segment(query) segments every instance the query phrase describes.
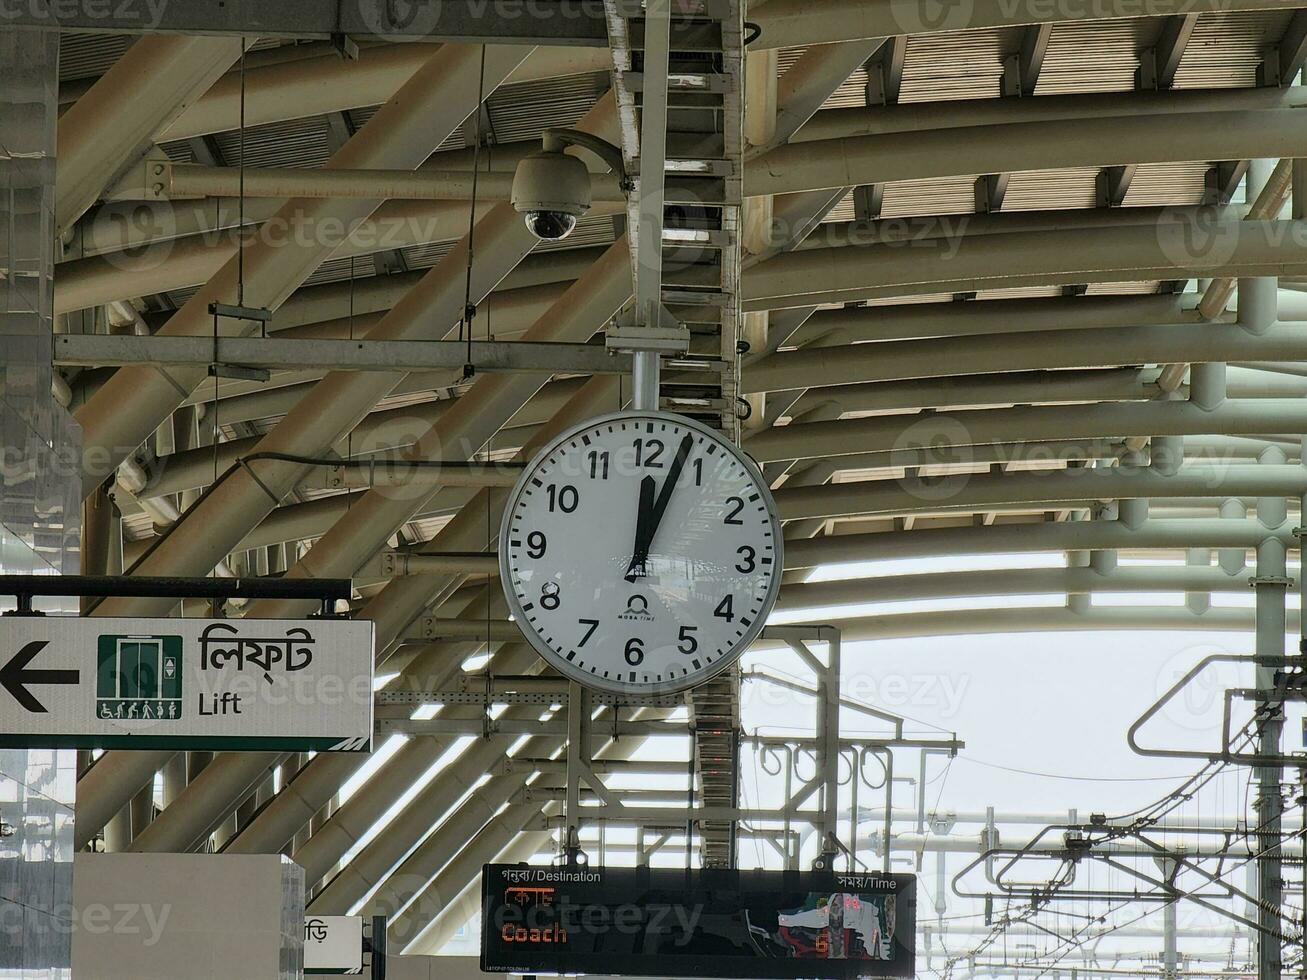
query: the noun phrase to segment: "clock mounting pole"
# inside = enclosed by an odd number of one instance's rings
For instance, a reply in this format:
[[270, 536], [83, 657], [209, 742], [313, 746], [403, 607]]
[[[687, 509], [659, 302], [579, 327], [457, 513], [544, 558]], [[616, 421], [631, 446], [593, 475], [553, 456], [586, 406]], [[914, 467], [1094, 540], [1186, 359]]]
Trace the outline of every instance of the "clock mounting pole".
[[660, 354], [684, 352], [689, 347], [689, 333], [668, 312], [662, 303], [662, 269], [668, 93], [667, 87], [671, 24], [671, 0], [648, 0], [645, 9], [642, 84], [639, 145], [638, 205], [634, 210], [635, 240], [632, 244], [634, 264], [635, 298], [633, 307], [620, 317], [607, 336], [607, 348], [633, 354], [633, 410], [660, 410]]

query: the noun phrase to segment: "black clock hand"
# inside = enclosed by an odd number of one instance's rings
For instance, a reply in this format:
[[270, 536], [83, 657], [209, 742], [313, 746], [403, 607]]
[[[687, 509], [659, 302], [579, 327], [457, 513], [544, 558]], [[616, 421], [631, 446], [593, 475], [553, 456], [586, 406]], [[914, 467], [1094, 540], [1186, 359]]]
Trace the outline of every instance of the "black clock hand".
[[[638, 565], [642, 568], [647, 563], [648, 553], [654, 539], [693, 444], [693, 436], [686, 434], [681, 443], [647, 521], [644, 537], [637, 536], [636, 553], [632, 562], [632, 569]], [[633, 580], [628, 572], [628, 580]], [[650, 477], [644, 479], [651, 482]]]
[[649, 519], [654, 506], [655, 492], [655, 482], [652, 476], [645, 476], [641, 482], [640, 494], [632, 558], [625, 576], [626, 580], [633, 581], [644, 573], [644, 563], [647, 558]]

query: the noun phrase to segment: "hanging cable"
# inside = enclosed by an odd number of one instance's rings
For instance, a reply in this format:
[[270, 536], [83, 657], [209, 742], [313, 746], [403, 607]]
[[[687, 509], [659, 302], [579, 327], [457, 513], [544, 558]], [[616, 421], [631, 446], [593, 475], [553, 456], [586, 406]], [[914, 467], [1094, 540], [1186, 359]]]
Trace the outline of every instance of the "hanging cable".
[[463, 380], [470, 380], [475, 374], [472, 350], [472, 332], [476, 309], [472, 301], [472, 281], [475, 252], [475, 233], [480, 153], [482, 139], [481, 122], [484, 109], [485, 67], [486, 59], [485, 44], [481, 48], [478, 90], [475, 114], [473, 168], [469, 222], [463, 315], [459, 327], [459, 340], [467, 340], [466, 359], [463, 371]]

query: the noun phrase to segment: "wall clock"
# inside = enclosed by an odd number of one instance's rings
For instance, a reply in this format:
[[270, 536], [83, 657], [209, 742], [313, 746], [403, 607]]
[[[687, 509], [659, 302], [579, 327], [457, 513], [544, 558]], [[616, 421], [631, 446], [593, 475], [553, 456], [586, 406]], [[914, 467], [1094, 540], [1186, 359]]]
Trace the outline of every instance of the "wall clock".
[[593, 688], [620, 694], [663, 694], [692, 688], [732, 664], [761, 630], [777, 596], [783, 563], [781, 526], [768, 488], [754, 461], [715, 431], [682, 416], [650, 411], [630, 411], [595, 418], [560, 435], [530, 462], [507, 501], [499, 541], [501, 579], [511, 613], [532, 646], [564, 675]]

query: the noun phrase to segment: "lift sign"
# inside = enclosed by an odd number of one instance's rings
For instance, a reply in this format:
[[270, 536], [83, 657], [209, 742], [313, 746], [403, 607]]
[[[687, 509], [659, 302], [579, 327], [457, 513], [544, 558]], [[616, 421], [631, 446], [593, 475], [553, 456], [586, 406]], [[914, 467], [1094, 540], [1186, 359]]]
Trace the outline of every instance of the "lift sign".
[[135, 748], [366, 751], [372, 746], [373, 629], [370, 621], [141, 619], [7, 616], [0, 619], [0, 747]]

